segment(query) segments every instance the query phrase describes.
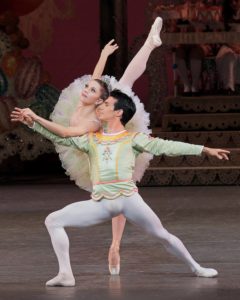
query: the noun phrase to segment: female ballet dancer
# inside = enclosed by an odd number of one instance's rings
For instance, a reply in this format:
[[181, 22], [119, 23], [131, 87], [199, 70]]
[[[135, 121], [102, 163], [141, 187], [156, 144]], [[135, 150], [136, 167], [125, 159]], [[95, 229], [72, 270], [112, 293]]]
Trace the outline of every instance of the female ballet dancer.
[[[144, 44], [130, 63], [119, 81], [112, 77], [102, 75], [108, 56], [119, 47], [111, 41], [104, 48], [92, 76], [86, 75], [74, 81], [70, 86], [63, 90], [51, 116], [52, 122], [44, 119], [36, 115], [29, 109], [23, 110], [25, 114], [30, 116], [46, 128], [58, 135], [62, 137], [78, 136], [90, 132], [98, 131], [101, 125], [96, 114], [96, 105], [108, 97], [107, 82], [109, 89], [119, 89], [123, 92], [132, 97], [137, 107], [137, 111], [133, 119], [127, 124], [126, 128], [130, 131], [140, 131], [148, 134], [152, 132], [148, 129], [149, 121], [149, 114], [145, 112], [143, 105], [137, 96], [133, 93], [132, 88], [133, 84], [142, 74], [145, 70], [147, 61], [151, 53], [154, 49], [162, 44], [160, 37], [162, 25], [162, 19], [158, 16], [154, 22], [147, 38]], [[55, 145], [63, 166], [70, 177], [77, 185], [86, 190], [91, 191], [92, 187], [86, 154], [61, 145]], [[120, 259], [119, 250], [126, 220], [122, 214], [112, 219], [112, 242], [109, 251], [109, 270], [112, 275], [120, 274]], [[134, 180], [139, 182], [148, 165], [152, 155], [144, 153], [137, 158], [134, 174]]]

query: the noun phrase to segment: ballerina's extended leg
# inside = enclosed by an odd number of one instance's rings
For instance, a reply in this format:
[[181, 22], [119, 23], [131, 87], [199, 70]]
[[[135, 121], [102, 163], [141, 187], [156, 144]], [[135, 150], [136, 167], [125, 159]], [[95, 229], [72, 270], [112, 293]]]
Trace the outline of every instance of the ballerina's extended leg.
[[160, 38], [160, 34], [162, 27], [162, 19], [159, 17], [157, 17], [154, 22], [149, 33], [147, 38], [144, 44], [141, 48], [137, 53], [129, 64], [120, 80], [119, 81], [122, 85], [126, 85], [130, 87], [131, 88], [136, 80], [142, 75], [146, 68], [146, 65], [150, 55], [153, 50], [157, 47], [161, 46], [162, 42]]
[[110, 246], [108, 258], [109, 264], [109, 270], [111, 275], [118, 275], [120, 272], [120, 255], [119, 253], [121, 240], [123, 233], [126, 221], [126, 218], [122, 215], [120, 215], [112, 219], [112, 235], [113, 237], [111, 246]]
[[[160, 38], [160, 34], [162, 27], [162, 18], [157, 17], [154, 22], [149, 33], [147, 38], [144, 44], [129, 64], [123, 75], [119, 81], [120, 84], [125, 85], [131, 88], [136, 80], [142, 75], [146, 68], [147, 62], [151, 53], [155, 48], [161, 46], [162, 42]], [[113, 237], [111, 246], [110, 246], [108, 258], [109, 262], [109, 270], [112, 275], [118, 275], [120, 271], [120, 253], [119, 255], [120, 244], [126, 221], [124, 216], [120, 215], [112, 220], [112, 227]]]

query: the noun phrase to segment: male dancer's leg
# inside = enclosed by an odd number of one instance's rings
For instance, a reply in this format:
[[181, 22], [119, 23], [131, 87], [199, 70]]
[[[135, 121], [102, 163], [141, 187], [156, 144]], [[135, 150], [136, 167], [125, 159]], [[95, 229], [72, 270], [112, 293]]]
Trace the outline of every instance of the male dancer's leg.
[[63, 227], [85, 227], [93, 225], [109, 220], [122, 212], [118, 210], [118, 206], [114, 206], [115, 203], [109, 200], [104, 199], [98, 202], [91, 200], [78, 202], [71, 204], [67, 206], [62, 209], [52, 213], [47, 217], [45, 223], [51, 238], [52, 244], [58, 260], [59, 266], [59, 272], [57, 276], [47, 282], [46, 285], [51, 286], [75, 286], [75, 281], [71, 267], [69, 253], [69, 240], [67, 235]]
[[202, 267], [194, 260], [186, 248], [183, 244], [180, 239], [173, 235], [168, 232], [163, 226], [160, 220], [150, 207], [146, 204], [138, 193], [135, 193], [133, 196], [124, 198], [125, 202], [123, 205], [123, 213], [128, 220], [140, 227], [150, 234], [155, 236], [160, 239], [161, 243], [163, 244], [167, 251], [177, 257], [188, 265], [192, 272], [194, 272], [197, 276], [208, 277], [214, 277], [218, 274], [216, 270]]
[[[131, 88], [136, 80], [142, 75], [146, 68], [147, 62], [151, 53], [154, 49], [162, 44], [160, 37], [160, 34], [162, 26], [162, 20], [159, 16], [153, 24], [150, 31], [147, 39], [144, 44], [129, 64], [123, 75], [119, 81], [123, 85], [127, 86]], [[112, 219], [112, 233], [113, 237], [111, 246], [109, 250], [109, 257], [108, 255], [109, 263], [109, 270], [112, 275], [119, 274], [120, 270], [120, 259], [119, 250], [120, 244], [126, 221], [124, 216], [121, 215]]]

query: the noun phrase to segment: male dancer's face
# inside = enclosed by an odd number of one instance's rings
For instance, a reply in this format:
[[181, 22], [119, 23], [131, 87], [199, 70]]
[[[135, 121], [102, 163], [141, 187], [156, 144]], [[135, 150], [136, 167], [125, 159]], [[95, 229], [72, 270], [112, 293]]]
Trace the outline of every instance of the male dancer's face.
[[113, 121], [118, 120], [120, 121], [120, 118], [122, 114], [122, 110], [114, 110], [114, 106], [117, 101], [116, 99], [110, 96], [98, 107], [97, 113], [97, 117], [98, 117], [100, 121], [105, 122]]

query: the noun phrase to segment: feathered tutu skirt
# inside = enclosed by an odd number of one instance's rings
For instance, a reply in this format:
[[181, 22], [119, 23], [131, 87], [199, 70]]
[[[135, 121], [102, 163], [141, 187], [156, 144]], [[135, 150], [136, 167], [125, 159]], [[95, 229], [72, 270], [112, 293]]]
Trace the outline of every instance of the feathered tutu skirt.
[[[92, 184], [90, 179], [89, 162], [87, 154], [69, 147], [59, 145], [55, 145], [57, 151], [59, 155], [62, 165], [70, 179], [75, 181], [76, 185], [90, 192], [92, 191]], [[62, 92], [56, 105], [50, 117], [54, 122], [65, 126], [69, 126], [71, 117], [79, 102], [80, 94], [86, 83], [91, 80], [91, 75], [86, 75], [77, 79], [66, 88]], [[149, 119], [149, 114], [144, 110], [144, 106], [140, 101], [140, 100], [134, 93], [130, 87], [122, 85], [113, 77], [107, 76], [102, 76], [102, 80], [108, 84], [110, 91], [114, 89], [119, 89], [132, 98], [136, 106], [136, 112], [133, 118], [125, 126], [128, 131], [133, 132], [143, 132], [149, 134], [152, 132], [148, 127], [150, 122]], [[140, 181], [153, 155], [146, 153], [142, 153], [137, 158], [133, 178], [135, 182]]]

